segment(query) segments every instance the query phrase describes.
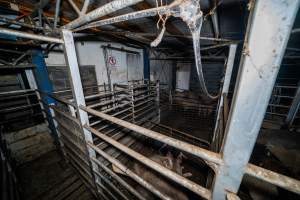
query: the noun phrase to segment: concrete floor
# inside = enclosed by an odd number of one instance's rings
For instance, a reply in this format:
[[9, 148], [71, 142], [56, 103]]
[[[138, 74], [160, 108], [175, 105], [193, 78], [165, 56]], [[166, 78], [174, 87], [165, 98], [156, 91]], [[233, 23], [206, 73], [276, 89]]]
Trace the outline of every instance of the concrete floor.
[[20, 185], [21, 191], [21, 198], [25, 200], [46, 200], [50, 199], [61, 200], [74, 200], [72, 199], [89, 200], [94, 199], [91, 192], [85, 186], [82, 181], [71, 167], [64, 161], [56, 150], [45, 153], [37, 159], [26, 163], [22, 165], [17, 168], [17, 174]]

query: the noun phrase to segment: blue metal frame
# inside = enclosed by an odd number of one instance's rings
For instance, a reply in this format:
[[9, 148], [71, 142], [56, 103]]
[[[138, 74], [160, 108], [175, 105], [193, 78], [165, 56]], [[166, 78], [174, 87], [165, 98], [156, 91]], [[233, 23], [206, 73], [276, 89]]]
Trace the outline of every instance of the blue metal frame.
[[143, 48], [143, 53], [144, 69], [144, 79], [146, 79], [150, 80], [150, 67], [149, 54], [149, 50], [145, 48], [144, 50]]
[[53, 87], [48, 75], [48, 72], [44, 57], [42, 50], [38, 49], [34, 49], [32, 53], [32, 62], [36, 67], [34, 71], [36, 81], [38, 89], [41, 91], [41, 98], [43, 102], [45, 111], [47, 116], [47, 120], [49, 125], [49, 127], [56, 142], [58, 141], [58, 138], [54, 122], [52, 117], [49, 105], [51, 104], [55, 104], [57, 102], [52, 98], [48, 96], [50, 95], [44, 95], [47, 94], [52, 94], [53, 92]]

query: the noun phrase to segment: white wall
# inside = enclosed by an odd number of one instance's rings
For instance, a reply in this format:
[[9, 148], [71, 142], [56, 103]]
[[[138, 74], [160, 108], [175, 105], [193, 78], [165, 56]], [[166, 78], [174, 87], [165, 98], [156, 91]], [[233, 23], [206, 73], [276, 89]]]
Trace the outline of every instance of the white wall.
[[[90, 41], [85, 42], [77, 42], [75, 43], [78, 61], [79, 65], [94, 65], [95, 67], [96, 75], [98, 84], [107, 83], [107, 74], [104, 57], [102, 45], [106, 45], [109, 44], [104, 42]], [[112, 69], [112, 82], [120, 82], [127, 81], [127, 71], [128, 67], [136, 67], [128, 71], [135, 71], [135, 73], [130, 75], [130, 78], [137, 80], [143, 78], [143, 49], [137, 49], [129, 47], [116, 43], [109, 43], [113, 47], [122, 48], [140, 53], [139, 59], [140, 57], [139, 65], [133, 64], [127, 62], [127, 53], [125, 52], [117, 51], [113, 50], [109, 52], [115, 56], [117, 61], [116, 68]], [[47, 65], [65, 65], [65, 61], [63, 53], [50, 52], [48, 56], [45, 60]]]
[[176, 89], [181, 90], [189, 90], [190, 81], [191, 67], [191, 63], [186, 63], [178, 62], [176, 68]]

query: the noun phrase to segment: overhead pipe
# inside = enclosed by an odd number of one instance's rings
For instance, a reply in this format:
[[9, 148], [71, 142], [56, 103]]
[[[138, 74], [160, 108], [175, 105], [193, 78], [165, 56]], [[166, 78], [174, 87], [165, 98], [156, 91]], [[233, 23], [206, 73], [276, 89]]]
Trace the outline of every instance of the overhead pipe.
[[84, 3], [84, 4], [81, 10], [81, 13], [84, 14], [87, 12], [90, 1], [91, 0], [85, 0]]
[[23, 32], [9, 29], [5, 28], [0, 28], [0, 34], [10, 35], [18, 37], [30, 39], [42, 41], [48, 42], [57, 43], [63, 44], [64, 43], [62, 39], [60, 39], [52, 37], [45, 36], [39, 35], [28, 33]]
[[121, 9], [124, 8], [131, 6], [140, 2], [142, 2], [142, 0], [115, 0], [113, 1], [108, 3], [86, 14], [81, 16], [73, 21], [62, 27], [62, 28], [67, 29], [74, 29], [80, 26], [95, 20], [101, 17]]
[[60, 8], [61, 0], [56, 0], [55, 14], [54, 21], [54, 29], [57, 28], [58, 18], [59, 18]]
[[112, 24], [126, 21], [136, 19], [148, 17], [156, 16], [158, 12], [161, 14], [165, 14], [169, 12], [173, 9], [173, 5], [172, 8], [169, 4], [169, 6], [164, 6], [153, 8], [135, 12], [133, 12], [126, 14], [110, 18], [94, 22], [78, 28], [73, 31], [77, 31], [82, 30], [89, 28], [93, 28]]
[[44, 30], [44, 28], [42, 27], [29, 24], [15, 20], [7, 18], [1, 16], [0, 18], [0, 22], [1, 21], [5, 23], [8, 23], [18, 25], [23, 27], [28, 28], [35, 30]]
[[76, 13], [77, 13], [78, 16], [81, 16], [82, 15], [81, 12], [73, 0], [68, 0], [68, 2]]

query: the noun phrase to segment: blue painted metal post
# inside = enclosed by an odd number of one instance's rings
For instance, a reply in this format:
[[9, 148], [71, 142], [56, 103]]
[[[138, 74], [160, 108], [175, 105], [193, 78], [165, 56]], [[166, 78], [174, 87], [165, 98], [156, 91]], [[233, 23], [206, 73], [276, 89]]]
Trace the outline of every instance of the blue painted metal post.
[[52, 94], [53, 90], [52, 84], [49, 78], [47, 69], [42, 50], [38, 49], [35, 50], [33, 50], [32, 55], [32, 63], [36, 65], [34, 72], [37, 84], [38, 89], [42, 92], [41, 94], [41, 98], [43, 102], [45, 111], [47, 116], [47, 120], [52, 134], [55, 140], [56, 143], [58, 138], [56, 131], [55, 125], [52, 117], [49, 105], [54, 104], [55, 104], [55, 100], [47, 95], [44, 94]]
[[149, 55], [149, 51], [146, 47], [143, 51], [143, 55], [144, 67], [144, 79], [150, 80], [150, 68]]

